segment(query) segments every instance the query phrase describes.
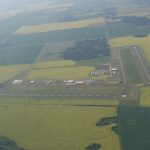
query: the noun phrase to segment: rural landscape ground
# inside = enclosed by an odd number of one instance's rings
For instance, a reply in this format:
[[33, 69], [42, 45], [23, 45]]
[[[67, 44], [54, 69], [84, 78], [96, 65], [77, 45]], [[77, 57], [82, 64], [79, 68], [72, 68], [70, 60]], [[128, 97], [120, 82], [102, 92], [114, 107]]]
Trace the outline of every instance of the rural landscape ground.
[[18, 2], [8, 0], [9, 3], [3, 3], [0, 7], [0, 150], [100, 150], [146, 150], [150, 149], [150, 130], [149, 132], [150, 121], [149, 117], [150, 111], [150, 7], [150, 3], [146, 0], [141, 2], [137, 0], [108, 0], [104, 1], [94, 0], [61, 0], [25, 1]]

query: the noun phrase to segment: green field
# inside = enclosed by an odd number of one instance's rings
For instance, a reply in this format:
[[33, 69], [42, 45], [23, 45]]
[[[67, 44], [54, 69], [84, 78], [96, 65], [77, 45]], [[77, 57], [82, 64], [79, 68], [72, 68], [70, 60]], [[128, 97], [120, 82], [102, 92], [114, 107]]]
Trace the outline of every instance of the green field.
[[43, 45], [29, 45], [28, 47], [28, 43], [26, 46], [16, 46], [6, 47], [0, 48], [0, 54], [1, 52], [0, 59], [0, 65], [5, 65], [22, 64], [26, 64], [33, 63], [36, 58], [42, 49]]
[[131, 23], [127, 23], [122, 21], [118, 21], [110, 23], [107, 24], [108, 32], [110, 38], [114, 38], [126, 36], [142, 35], [146, 34], [150, 34], [150, 26], [142, 27], [142, 26], [140, 27], [135, 25]]
[[50, 68], [59, 68], [63, 67], [61, 68], [66, 67], [71, 67], [75, 66], [75, 61], [69, 60], [59, 60], [57, 61], [40, 61], [35, 64], [35, 68], [33, 69], [43, 69], [47, 68], [45, 69]]
[[49, 150], [51, 149], [60, 150], [60, 148], [63, 150], [84, 150], [88, 146], [95, 142], [102, 145], [102, 150], [119, 150], [119, 141], [118, 137], [111, 129], [112, 125], [101, 127], [96, 127], [96, 123], [103, 117], [112, 117], [116, 115], [116, 107], [101, 107], [75, 106], [59, 105], [52, 105], [56, 102], [47, 101], [27, 100], [23, 99], [15, 100], [6, 100], [1, 98], [0, 105], [0, 130], [1, 136], [7, 137], [11, 139], [17, 143], [19, 147], [23, 147], [32, 150]]
[[105, 64], [109, 62], [110, 61], [110, 57], [108, 56], [102, 56], [104, 57], [95, 58], [97, 59], [84, 60], [76, 61], [76, 65], [79, 66], [94, 66], [95, 68], [99, 68], [101, 64]]
[[80, 79], [89, 78], [90, 74], [91, 71], [94, 70], [94, 67], [80, 66], [82, 67], [78, 66], [80, 67], [74, 66], [68, 66], [68, 67], [52, 68], [39, 69], [33, 70], [30, 72], [27, 78], [28, 79], [34, 80], [37, 79], [48, 79], [59, 80], [76, 79]]
[[149, 119], [150, 110], [149, 108], [131, 107], [119, 107], [118, 109], [118, 113], [120, 130], [121, 146], [122, 150], [137, 150], [150, 149], [150, 145], [149, 141], [150, 135], [150, 117]]
[[111, 23], [107, 25], [108, 29], [108, 33], [111, 38], [119, 37], [123, 36], [127, 36], [134, 35], [138, 32], [135, 26], [131, 24], [127, 23], [119, 22], [113, 22], [115, 23]]
[[119, 21], [120, 22], [116, 22], [110, 23], [107, 25], [108, 29], [108, 33], [110, 38], [114, 38], [118, 37], [129, 36], [140, 35], [149, 34], [150, 32], [150, 28], [149, 26], [141, 27], [141, 28], [133, 24], [129, 23], [127, 23]]
[[63, 54], [66, 50], [67, 48], [74, 47], [75, 43], [74, 41], [64, 41], [62, 42], [57, 42], [51, 43], [47, 43], [43, 49], [42, 53], [41, 54], [39, 59], [38, 57], [38, 61], [47, 61], [52, 60], [50, 61], [55, 60], [53, 61], [58, 60], [63, 60], [64, 58], [63, 59]]
[[19, 75], [22, 71], [26, 70], [29, 66], [30, 65], [12, 65], [8, 66], [0, 66], [0, 83], [1, 83], [5, 81], [9, 80], [17, 75]]
[[121, 57], [123, 65], [123, 67], [127, 81], [127, 82], [137, 84], [142, 82], [142, 77], [141, 79], [140, 73], [138, 69], [138, 67], [134, 59], [136, 58], [132, 57], [132, 49], [128, 48], [125, 49], [121, 50], [120, 51]]
[[141, 92], [140, 105], [140, 106], [149, 107], [150, 107], [150, 87], [142, 87], [140, 91]]
[[103, 26], [101, 27], [92, 27], [88, 28], [72, 29], [56, 31], [52, 31], [44, 33], [38, 33], [36, 34], [12, 36], [8, 41], [10, 44], [15, 45], [26, 45], [39, 44], [43, 44], [51, 42], [71, 41], [78, 40], [86, 39], [90, 39], [105, 38], [105, 31]]

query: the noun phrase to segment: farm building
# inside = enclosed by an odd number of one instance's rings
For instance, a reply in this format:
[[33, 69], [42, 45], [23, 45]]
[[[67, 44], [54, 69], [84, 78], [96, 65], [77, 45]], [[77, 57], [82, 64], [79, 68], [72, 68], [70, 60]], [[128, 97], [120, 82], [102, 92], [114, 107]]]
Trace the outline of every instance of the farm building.
[[119, 73], [118, 68], [112, 68], [111, 71], [113, 76], [114, 76]]
[[101, 64], [99, 69], [102, 75], [110, 75], [110, 64]]
[[100, 76], [100, 70], [93, 70], [95, 71], [91, 71], [91, 76]]

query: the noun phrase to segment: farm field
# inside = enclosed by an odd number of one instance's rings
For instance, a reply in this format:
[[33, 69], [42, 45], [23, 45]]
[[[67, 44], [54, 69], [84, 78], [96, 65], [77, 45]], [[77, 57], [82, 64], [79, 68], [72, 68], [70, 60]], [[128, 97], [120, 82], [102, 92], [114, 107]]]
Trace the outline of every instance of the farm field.
[[99, 58], [87, 60], [82, 60], [76, 61], [76, 65], [79, 66], [94, 66], [95, 68], [99, 68], [100, 64], [105, 64], [109, 62], [110, 61], [110, 57], [108, 56], [104, 56]]
[[108, 31], [109, 37], [114, 38], [118, 37], [125, 36], [135, 35], [137, 32], [138, 34], [138, 32], [135, 26], [132, 24], [121, 22], [113, 22], [115, 23], [110, 23], [107, 25], [108, 29]]
[[55, 105], [51, 105], [51, 101], [37, 101], [31, 100], [29, 105], [29, 100], [25, 100], [19, 99], [21, 100], [11, 100], [11, 103], [5, 103], [5, 101], [0, 101], [0, 123], [1, 129], [0, 127], [1, 136], [5, 136], [13, 140], [17, 143], [19, 147], [23, 147], [32, 150], [47, 150], [52, 149], [59, 150], [61, 146], [61, 150], [71, 149], [76, 150], [76, 149], [80, 150], [84, 150], [85, 148], [93, 143], [101, 144], [103, 150], [119, 150], [119, 140], [117, 135], [110, 128], [115, 125], [110, 125], [102, 127], [97, 127], [96, 124], [101, 118], [107, 117], [111, 117], [116, 116], [116, 108], [114, 107], [99, 107], [75, 106]]
[[88, 13], [78, 14], [74, 16], [76, 18], [74, 19], [80, 20], [85, 19], [89, 19], [98, 17], [102, 17], [105, 15], [101, 12], [94, 12], [92, 13]]
[[38, 55], [42, 49], [43, 47], [43, 45], [29, 45], [24, 46], [2, 47], [0, 49], [1, 56], [0, 54], [0, 65], [6, 65], [23, 64], [28, 64], [33, 63], [35, 59]]
[[93, 27], [96, 23], [97, 26], [102, 25], [104, 25], [104, 18], [100, 18], [100, 17], [98, 18], [94, 18], [85, 20], [73, 21], [68, 22], [54, 23], [44, 24], [36, 25], [24, 26], [17, 30], [14, 34], [17, 35], [30, 34], [44, 32], [59, 30], [74, 29], [79, 28], [83, 28], [88, 27], [93, 25]]
[[[42, 2], [44, 1], [40, 2], [38, 1], [35, 3], [32, 2], [29, 4], [26, 3], [18, 9], [9, 8], [8, 10], [2, 9], [0, 9], [0, 21], [5, 19], [6, 20], [11, 20], [15, 19], [16, 20], [12, 22], [14, 23], [17, 22], [21, 20], [25, 20], [24, 19], [24, 17], [28, 17], [29, 21], [29, 22], [31, 21], [32, 23], [34, 22], [30, 20], [31, 19], [32, 19], [37, 22], [38, 22], [37, 18], [33, 18], [33, 16], [36, 16], [35, 12], [42, 12], [43, 15], [46, 15], [45, 13], [43, 14], [44, 10], [49, 9], [51, 13], [53, 10], [53, 12], [64, 11], [62, 10], [67, 11], [69, 8], [70, 7], [74, 5], [73, 3], [69, 3], [65, 4], [61, 3], [57, 4], [49, 2]], [[30, 16], [24, 16], [24, 14], [30, 14]], [[43, 17], [41, 17], [39, 21], [40, 21], [45, 18]], [[21, 15], [23, 18], [20, 18]], [[25, 25], [27, 21], [26, 22], [24, 21]], [[39, 15], [40, 17], [40, 14]]]
[[[150, 30], [149, 21], [150, 16], [149, 6], [142, 5], [138, 6], [129, 0], [108, 0], [104, 1], [96, 0], [89, 1], [85, 0], [52, 0], [52, 3], [47, 0], [31, 0], [21, 1], [18, 5], [12, 4], [14, 10], [7, 8], [1, 10], [0, 5], [0, 150], [1, 148], [1, 136], [9, 138], [24, 150], [118, 150], [150, 150], [149, 138], [150, 133], [149, 129], [150, 123], [149, 115], [150, 97], [149, 77], [150, 61]], [[99, 143], [101, 147], [97, 149], [90, 147]], [[104, 119], [103, 126], [99, 125]], [[144, 0], [139, 3], [146, 2], [149, 0]], [[110, 118], [115, 118], [112, 123]], [[140, 20], [146, 20], [141, 23]], [[26, 3], [23, 5], [19, 4]]]
[[94, 67], [81, 66], [77, 67], [78, 66], [72, 66], [74, 67], [69, 67], [53, 68], [48, 68], [44, 69], [32, 70], [29, 74], [27, 78], [30, 79], [34, 80], [35, 79], [48, 79], [59, 80], [76, 79], [80, 79], [89, 78], [90, 74], [91, 71], [94, 70]]
[[63, 67], [61, 68], [66, 67], [70, 67], [75, 66], [75, 61], [69, 60], [59, 60], [57, 61], [45, 61], [37, 62], [34, 67], [34, 69], [38, 69], [39, 67], [39, 69], [50, 68], [59, 68]]
[[16, 76], [17, 75], [18, 75], [23, 71], [27, 69], [29, 65], [12, 65], [10, 66], [0, 66], [0, 83], [1, 83], [10, 79]]
[[[53, 61], [59, 60], [63, 60], [64, 59], [63, 57], [63, 53], [68, 49], [66, 48], [74, 47], [75, 43], [74, 41], [66, 41], [62, 42], [57, 42], [51, 43], [47, 43], [44, 47], [41, 54], [40, 53], [40, 58], [38, 58], [38, 62], [41, 61], [46, 61], [53, 60], [51, 61], [55, 60]], [[64, 61], [60, 61], [62, 62]]]
[[149, 116], [150, 112], [150, 110], [149, 108], [135, 107], [118, 107], [118, 111], [119, 123], [121, 129], [120, 132], [120, 137], [122, 150], [134, 150], [148, 149], [150, 148], [149, 140], [150, 136], [149, 128], [150, 122]]
[[106, 37], [105, 32], [104, 26], [99, 26], [97, 27], [88, 27], [75, 29], [71, 29], [63, 30], [53, 31], [41, 33], [32, 34], [20, 35], [15, 35], [9, 38], [8, 42], [13, 45], [31, 45], [35, 44], [36, 46], [37, 42], [39, 44], [44, 44], [52, 42], [57, 42], [70, 41], [74, 41], [86, 39], [93, 39], [104, 38]]
[[134, 24], [121, 21], [117, 21], [116, 19], [116, 21], [108, 23], [107, 22], [108, 33], [110, 38], [115, 38], [119, 37], [132, 36], [148, 34], [150, 34], [150, 26], [141, 26], [141, 27]]
[[150, 13], [149, 9], [149, 6], [142, 7], [138, 6], [132, 6], [134, 5], [130, 6], [117, 7], [117, 16], [145, 16], [149, 17], [149, 11]]
[[150, 107], [150, 87], [143, 87], [139, 90], [141, 91], [141, 95], [140, 106], [146, 107]]

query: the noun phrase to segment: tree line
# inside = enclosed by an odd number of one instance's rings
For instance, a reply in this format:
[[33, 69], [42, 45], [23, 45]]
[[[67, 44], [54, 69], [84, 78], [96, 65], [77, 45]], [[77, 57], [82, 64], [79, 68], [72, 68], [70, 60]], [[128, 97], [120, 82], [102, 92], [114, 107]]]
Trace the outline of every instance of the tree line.
[[63, 55], [64, 59], [69, 60], [83, 60], [97, 58], [103, 56], [109, 56], [110, 54], [109, 46], [107, 40], [105, 39], [98, 39], [94, 40], [87, 40], [77, 41], [74, 47], [68, 48], [67, 49], [64, 53]]

